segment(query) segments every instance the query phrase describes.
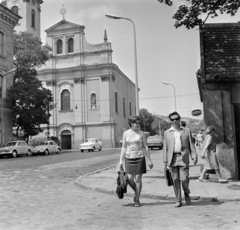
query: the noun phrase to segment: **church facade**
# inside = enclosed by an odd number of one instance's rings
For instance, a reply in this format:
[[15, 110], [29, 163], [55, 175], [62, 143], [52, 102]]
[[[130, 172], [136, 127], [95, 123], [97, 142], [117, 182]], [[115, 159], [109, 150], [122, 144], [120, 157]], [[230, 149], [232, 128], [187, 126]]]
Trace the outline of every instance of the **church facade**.
[[62, 149], [78, 149], [80, 144], [87, 138], [93, 137], [98, 138], [103, 142], [103, 148], [119, 147], [123, 132], [128, 128], [128, 116], [135, 114], [136, 110], [135, 101], [135, 85], [112, 61], [112, 51], [111, 44], [107, 40], [107, 35], [105, 30], [103, 42], [99, 44], [91, 44], [86, 41], [84, 30], [84, 26], [67, 21], [64, 19], [46, 30], [47, 36], [47, 44], [52, 47], [52, 55], [50, 60], [42, 67], [38, 71], [38, 77], [46, 87], [50, 89], [54, 97], [54, 108], [51, 112], [50, 123], [48, 127], [43, 127], [45, 132], [52, 136], [57, 136], [60, 140]]

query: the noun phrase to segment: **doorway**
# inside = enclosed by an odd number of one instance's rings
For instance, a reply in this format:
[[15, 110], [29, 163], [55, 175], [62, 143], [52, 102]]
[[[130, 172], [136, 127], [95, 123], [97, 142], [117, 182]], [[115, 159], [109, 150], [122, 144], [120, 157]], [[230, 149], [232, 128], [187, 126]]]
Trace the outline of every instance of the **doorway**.
[[236, 172], [238, 180], [239, 178], [240, 180], [240, 104], [238, 103], [239, 104], [234, 104], [234, 110], [235, 124], [236, 140], [237, 159], [237, 166], [238, 172]]
[[72, 147], [71, 132], [68, 130], [64, 130], [63, 132], [62, 130], [61, 137], [61, 148], [64, 149], [71, 149]]

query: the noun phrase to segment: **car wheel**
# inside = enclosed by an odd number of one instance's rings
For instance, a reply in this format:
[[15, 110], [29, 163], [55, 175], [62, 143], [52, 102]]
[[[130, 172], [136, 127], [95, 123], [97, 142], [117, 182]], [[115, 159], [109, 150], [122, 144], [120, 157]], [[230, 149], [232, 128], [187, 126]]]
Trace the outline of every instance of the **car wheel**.
[[102, 149], [102, 147], [100, 145], [99, 151], [103, 150]]
[[92, 150], [90, 149], [87, 151], [90, 152]]
[[58, 155], [59, 153], [60, 155], [61, 151], [58, 147], [57, 152]]
[[80, 151], [83, 152], [83, 150]]
[[17, 151], [15, 149], [12, 154], [12, 157], [15, 158], [18, 156]]
[[46, 154], [44, 155], [49, 155], [49, 151], [46, 149], [44, 153]]
[[27, 155], [28, 157], [32, 156], [32, 154], [31, 150], [28, 150]]

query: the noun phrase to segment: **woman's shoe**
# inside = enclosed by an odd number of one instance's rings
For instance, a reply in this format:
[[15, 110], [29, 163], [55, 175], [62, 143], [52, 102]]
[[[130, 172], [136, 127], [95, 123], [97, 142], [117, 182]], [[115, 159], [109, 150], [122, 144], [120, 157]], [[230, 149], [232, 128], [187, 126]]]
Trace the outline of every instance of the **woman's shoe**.
[[226, 183], [228, 180], [227, 179], [219, 178], [218, 181], [220, 183]]
[[208, 180], [203, 179], [199, 178], [198, 181], [201, 182], [208, 182]]
[[141, 206], [140, 202], [136, 201], [134, 206], [136, 207], [140, 207]]

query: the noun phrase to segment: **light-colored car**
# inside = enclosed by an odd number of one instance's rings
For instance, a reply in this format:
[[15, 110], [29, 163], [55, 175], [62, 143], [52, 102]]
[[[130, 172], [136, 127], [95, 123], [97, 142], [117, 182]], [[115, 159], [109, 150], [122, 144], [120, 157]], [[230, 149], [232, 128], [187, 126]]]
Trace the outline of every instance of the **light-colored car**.
[[87, 138], [89, 139], [85, 139], [84, 143], [80, 144], [79, 147], [79, 148], [82, 153], [84, 150], [88, 150], [89, 152], [92, 151], [92, 152], [98, 149], [100, 152], [102, 149], [102, 143], [99, 139], [95, 138]]
[[6, 143], [5, 147], [1, 148], [0, 149], [0, 156], [5, 156], [9, 155], [15, 158], [18, 156], [22, 155], [26, 155], [30, 157], [32, 154], [32, 146], [28, 145], [27, 142], [20, 140], [16, 141], [11, 141]]
[[157, 135], [155, 136], [149, 136], [147, 139], [147, 144], [150, 149], [157, 148], [161, 149], [163, 148], [163, 144], [162, 137]]
[[48, 155], [54, 153], [60, 154], [61, 150], [60, 146], [57, 145], [57, 143], [51, 140], [47, 140], [49, 141], [45, 141], [39, 142], [35, 145], [33, 147], [33, 154], [43, 154]]

